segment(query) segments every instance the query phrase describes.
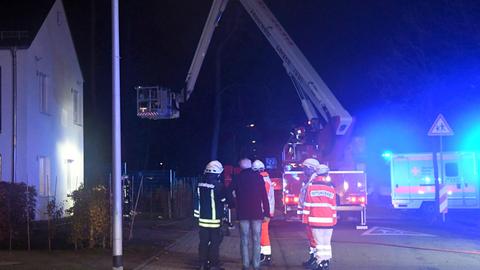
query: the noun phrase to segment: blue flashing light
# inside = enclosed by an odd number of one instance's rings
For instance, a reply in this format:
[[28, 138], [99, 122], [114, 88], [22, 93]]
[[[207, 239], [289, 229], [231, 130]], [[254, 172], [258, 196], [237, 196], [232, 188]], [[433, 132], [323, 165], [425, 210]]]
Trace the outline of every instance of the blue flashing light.
[[471, 150], [476, 151], [480, 150], [480, 126], [476, 124], [476, 126], [468, 130], [467, 134], [464, 137], [462, 145], [465, 150]]
[[382, 154], [382, 156], [385, 160], [390, 161], [392, 159], [393, 155], [393, 153], [392, 152], [387, 150], [388, 151], [384, 151]]

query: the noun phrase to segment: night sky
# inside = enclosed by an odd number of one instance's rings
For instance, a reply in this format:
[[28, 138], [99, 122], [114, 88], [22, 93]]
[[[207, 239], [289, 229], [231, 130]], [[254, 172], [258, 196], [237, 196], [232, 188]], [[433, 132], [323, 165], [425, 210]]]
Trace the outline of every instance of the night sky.
[[[480, 75], [480, 7], [479, 1], [447, 0], [418, 1], [414, 0], [371, 1], [341, 0], [265, 0], [269, 7], [341, 103], [356, 119], [355, 134], [366, 137], [368, 153], [374, 167], [379, 167], [375, 160], [385, 149], [401, 152], [431, 151], [435, 141], [425, 135], [439, 112], [443, 113], [457, 134], [447, 140], [447, 149], [463, 150], [462, 140], [476, 127], [480, 127], [479, 95]], [[120, 1], [121, 61], [123, 158], [131, 170], [160, 168], [160, 161], [167, 168], [174, 168], [182, 175], [196, 175], [210, 157], [210, 148], [213, 124], [213, 107], [215, 79], [215, 63], [220, 44], [225, 43], [220, 56], [222, 67], [222, 115], [219, 158], [226, 163], [232, 163], [246, 152], [248, 140], [256, 139], [259, 157], [278, 156], [291, 128], [306, 120], [299, 100], [278, 56], [237, 1], [231, 1], [215, 34], [191, 99], [183, 105], [180, 119], [156, 121], [140, 120], [136, 115], [134, 86], [163, 85], [177, 90], [181, 89], [212, 1], [175, 0], [153, 1]], [[82, 1], [64, 0], [65, 7], [85, 79], [84, 100], [86, 181], [96, 180], [109, 171], [111, 159], [111, 56], [110, 1]], [[256, 123], [256, 129], [245, 128], [248, 123]], [[235, 139], [238, 147], [232, 148]]]

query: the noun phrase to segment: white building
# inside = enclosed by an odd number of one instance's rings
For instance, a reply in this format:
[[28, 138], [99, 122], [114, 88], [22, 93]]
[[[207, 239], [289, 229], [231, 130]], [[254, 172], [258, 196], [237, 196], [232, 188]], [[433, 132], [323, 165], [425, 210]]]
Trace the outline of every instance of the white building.
[[[80, 186], [84, 180], [83, 90], [83, 79], [64, 9], [62, 0], [56, 0], [37, 33], [29, 33], [33, 38], [24, 47], [18, 47], [15, 54], [12, 45], [8, 45], [8, 39], [25, 33], [0, 31], [0, 39], [3, 39], [0, 51], [0, 87], [1, 91], [0, 108], [0, 181], [25, 182], [36, 187], [37, 193], [38, 219], [44, 216], [46, 201], [55, 198], [57, 202], [64, 203], [67, 208], [70, 204], [67, 195]], [[16, 92], [16, 109], [14, 110], [14, 92]], [[15, 133], [17, 145], [13, 148], [13, 140]], [[13, 125], [16, 117], [16, 132]], [[15, 163], [11, 163], [15, 155]]]

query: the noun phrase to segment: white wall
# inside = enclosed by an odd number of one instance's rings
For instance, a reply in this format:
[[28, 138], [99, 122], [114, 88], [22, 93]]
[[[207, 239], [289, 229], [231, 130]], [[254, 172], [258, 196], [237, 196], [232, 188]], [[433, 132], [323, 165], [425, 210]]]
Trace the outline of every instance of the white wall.
[[[39, 190], [39, 157], [48, 157], [50, 161], [50, 197], [55, 196], [58, 203], [65, 203], [64, 207], [69, 207], [71, 203], [66, 196], [83, 184], [84, 174], [83, 112], [83, 104], [81, 109], [82, 113], [82, 120], [80, 124], [74, 123], [74, 114], [73, 89], [79, 92], [81, 99], [83, 103], [83, 79], [61, 1], [57, 1], [53, 6], [28, 50], [18, 51], [18, 118], [17, 171], [17, 181], [28, 182]], [[39, 72], [47, 75], [48, 103], [48, 113], [41, 112], [40, 101]], [[4, 157], [4, 167], [8, 166], [11, 152], [7, 152], [10, 146], [11, 129], [6, 129], [0, 136], [1, 153], [5, 147], [8, 159]], [[38, 196], [37, 201], [39, 213], [37, 217], [42, 218], [49, 196]], [[12, 59], [3, 56], [9, 51], [0, 51], [0, 63], [6, 59]], [[10, 68], [6, 68], [2, 67], [2, 77], [8, 76]], [[11, 84], [2, 88], [2, 92], [11, 92]], [[2, 103], [11, 103], [11, 96], [2, 99]], [[11, 114], [5, 114], [3, 119], [11, 119]], [[4, 112], [6, 108], [11, 111], [11, 106], [1, 107]], [[11, 170], [9, 167], [4, 169], [9, 174]], [[2, 80], [2, 85], [9, 81]]]
[[12, 125], [11, 117], [12, 105], [11, 98], [12, 100], [12, 79], [11, 66], [12, 60], [10, 51], [6, 50], [0, 50], [0, 65], [2, 70], [1, 87], [1, 111], [2, 109], [1, 115], [2, 119], [0, 135], [0, 153], [2, 156], [2, 166], [1, 171], [0, 180], [7, 181], [11, 181], [11, 145], [12, 139], [11, 135]]

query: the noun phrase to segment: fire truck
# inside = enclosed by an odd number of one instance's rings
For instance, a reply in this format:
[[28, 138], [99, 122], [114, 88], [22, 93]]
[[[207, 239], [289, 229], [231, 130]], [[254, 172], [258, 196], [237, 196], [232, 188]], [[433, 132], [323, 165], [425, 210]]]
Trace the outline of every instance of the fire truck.
[[[308, 120], [308, 125], [304, 128], [297, 129], [292, 134], [292, 139], [288, 141], [283, 150], [282, 158], [283, 174], [283, 198], [285, 214], [290, 215], [298, 201], [298, 192], [303, 182], [303, 176], [298, 165], [305, 159], [311, 157], [316, 158], [322, 163], [327, 164], [332, 170], [331, 179], [337, 186], [340, 202], [338, 210], [353, 211], [360, 211], [362, 218], [362, 225], [365, 225], [366, 197], [366, 179], [363, 166], [356, 161], [355, 155], [361, 147], [355, 147], [362, 140], [352, 139], [352, 132], [353, 118], [343, 107], [300, 50], [267, 6], [262, 0], [238, 0], [267, 39], [282, 61], [288, 75], [292, 81]], [[185, 81], [185, 87], [179, 92], [174, 92], [167, 88], [155, 87], [137, 87], [137, 115], [144, 118], [155, 119], [171, 119], [178, 118], [180, 114], [180, 105], [188, 100], [193, 90], [214, 32], [229, 1], [225, 0], [214, 0], [203, 29], [198, 45]]]

